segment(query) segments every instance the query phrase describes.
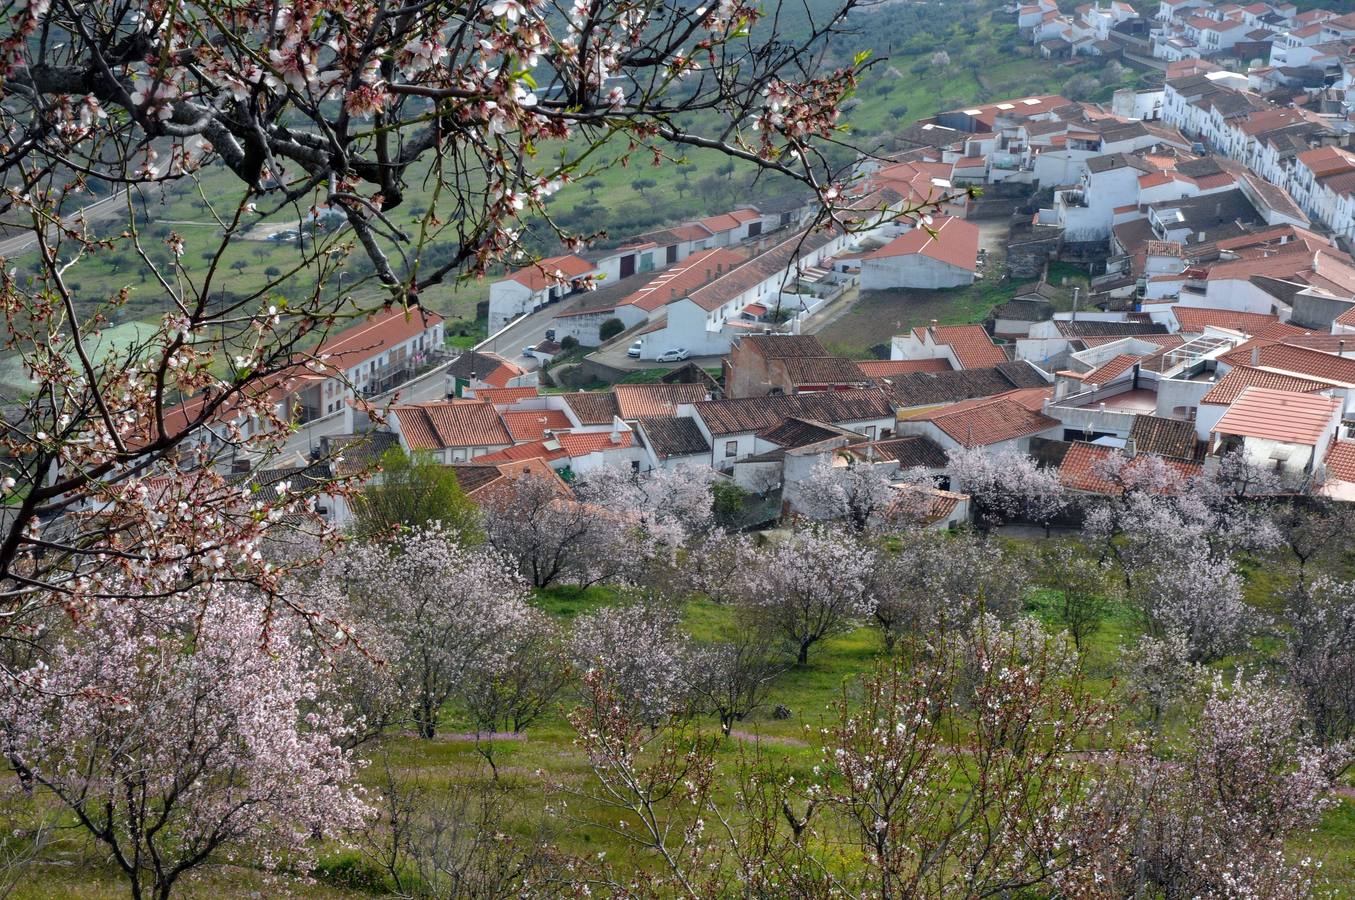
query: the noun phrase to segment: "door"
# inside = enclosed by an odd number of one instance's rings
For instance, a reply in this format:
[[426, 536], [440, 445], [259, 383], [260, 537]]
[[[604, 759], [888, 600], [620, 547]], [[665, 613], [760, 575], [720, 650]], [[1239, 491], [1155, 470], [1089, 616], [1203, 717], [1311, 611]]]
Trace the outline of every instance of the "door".
[[759, 221], [754, 221], [749, 224], [747, 233], [749, 238], [756, 237], [762, 233], [762, 223]]
[[625, 278], [635, 274], [636, 262], [634, 254], [620, 258], [620, 277]]
[[672, 264], [678, 262], [678, 249], [677, 245], [671, 245], [666, 248], [666, 264]]

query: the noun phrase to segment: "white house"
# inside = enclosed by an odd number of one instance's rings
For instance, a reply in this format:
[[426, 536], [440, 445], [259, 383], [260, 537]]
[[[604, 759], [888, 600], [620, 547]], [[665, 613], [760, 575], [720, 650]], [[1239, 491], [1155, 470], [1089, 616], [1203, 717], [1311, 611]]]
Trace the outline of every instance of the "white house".
[[558, 300], [580, 288], [586, 280], [604, 274], [595, 264], [573, 254], [542, 259], [534, 264], [517, 270], [490, 286], [488, 331], [493, 334], [517, 318]]
[[958, 218], [946, 217], [935, 221], [929, 228], [918, 227], [894, 239], [884, 246], [865, 255], [861, 260], [861, 289], [868, 290], [900, 288], [929, 289], [951, 288], [972, 284], [976, 277], [979, 230], [976, 225]]
[[1341, 400], [1321, 394], [1306, 394], [1248, 386], [1214, 426], [1211, 444], [1214, 452], [1240, 451], [1249, 463], [1297, 480], [1307, 478], [1339, 431], [1341, 421]]

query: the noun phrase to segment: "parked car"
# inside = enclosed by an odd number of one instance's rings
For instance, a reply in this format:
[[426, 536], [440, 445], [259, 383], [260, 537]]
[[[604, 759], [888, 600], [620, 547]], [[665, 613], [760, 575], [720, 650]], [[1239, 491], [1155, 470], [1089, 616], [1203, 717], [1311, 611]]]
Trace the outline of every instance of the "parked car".
[[637, 340], [629, 346], [627, 353], [628, 357], [637, 359], [641, 356], [642, 340]]
[[665, 351], [655, 359], [659, 362], [679, 362], [685, 360], [689, 357], [689, 353], [686, 349], [680, 348], [673, 348]]
[[545, 332], [545, 339], [548, 341], [556, 341], [556, 330], [553, 328], [548, 328]]
[[522, 350], [522, 355], [525, 357], [530, 357], [534, 356], [535, 350], [535, 345], [526, 345]]

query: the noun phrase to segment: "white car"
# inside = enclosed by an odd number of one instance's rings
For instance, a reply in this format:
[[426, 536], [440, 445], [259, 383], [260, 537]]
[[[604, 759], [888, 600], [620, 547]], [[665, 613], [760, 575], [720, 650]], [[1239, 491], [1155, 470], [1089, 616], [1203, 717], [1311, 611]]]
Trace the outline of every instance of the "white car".
[[535, 345], [526, 345], [522, 350], [522, 355], [525, 357], [530, 357], [534, 356], [536, 348]]
[[640, 357], [642, 348], [642, 340], [637, 340], [630, 345], [627, 351], [628, 357], [637, 359]]
[[673, 348], [665, 351], [655, 359], [659, 362], [677, 362], [685, 360], [689, 357], [689, 353], [686, 349], [678, 348]]

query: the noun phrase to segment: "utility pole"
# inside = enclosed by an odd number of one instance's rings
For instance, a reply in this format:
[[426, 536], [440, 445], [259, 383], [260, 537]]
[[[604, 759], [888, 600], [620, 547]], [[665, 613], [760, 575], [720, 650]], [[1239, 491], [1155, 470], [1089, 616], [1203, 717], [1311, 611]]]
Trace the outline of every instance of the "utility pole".
[[1076, 321], [1076, 317], [1079, 297], [1080, 293], [1080, 286], [1075, 286], [1073, 293], [1072, 312], [1070, 321]]

